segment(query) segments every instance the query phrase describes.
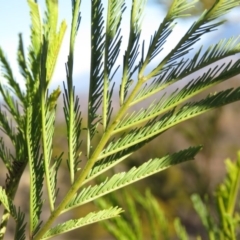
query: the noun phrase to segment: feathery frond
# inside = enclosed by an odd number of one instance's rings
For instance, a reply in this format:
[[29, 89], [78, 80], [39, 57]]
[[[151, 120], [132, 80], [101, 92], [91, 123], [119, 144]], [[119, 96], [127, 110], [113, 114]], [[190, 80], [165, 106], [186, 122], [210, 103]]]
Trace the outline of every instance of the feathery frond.
[[23, 34], [19, 34], [19, 39], [18, 48], [17, 59], [20, 70], [21, 73], [24, 78], [27, 78], [29, 75], [28, 66], [25, 55], [23, 40], [22, 35]]
[[160, 133], [181, 122], [210, 110], [217, 107], [223, 106], [230, 103], [240, 100], [240, 87], [235, 89], [229, 89], [222, 91], [218, 93], [210, 94], [208, 97], [197, 102], [187, 103], [177, 111], [174, 115], [172, 110], [170, 111], [158, 120], [154, 119], [150, 121], [143, 127], [137, 128], [131, 131], [127, 134], [120, 138], [116, 142], [112, 141], [103, 151], [101, 155], [100, 155], [98, 159], [104, 158], [117, 152], [146, 140], [151, 137], [157, 136]]
[[[176, 65], [169, 68], [163, 69], [161, 74], [151, 82], [149, 86], [145, 85], [136, 95], [134, 99], [131, 103], [131, 107], [132, 106], [149, 97], [167, 87], [172, 84], [205, 67], [220, 60], [224, 57], [227, 57], [238, 53], [240, 49], [239, 37], [233, 37], [227, 40], [221, 40], [216, 44], [211, 46], [202, 54], [202, 47], [199, 49], [191, 60], [187, 59], [188, 60], [181, 59]], [[219, 78], [217, 79], [224, 81], [235, 75], [230, 74], [230, 69], [236, 71], [239, 62], [234, 63], [234, 66], [230, 66], [232, 61], [229, 61], [229, 64], [223, 63], [218, 67], [214, 69], [210, 68], [206, 70], [206, 74], [209, 75], [208, 81], [204, 81], [209, 83], [214, 82], [214, 76], [221, 72], [226, 73], [224, 70], [229, 70], [229, 72], [225, 78]], [[225, 64], [230, 68], [225, 67], [223, 71], [221, 71]], [[208, 72], [212, 70], [211, 74]], [[196, 85], [198, 85], [197, 80], [196, 81]], [[199, 81], [199, 85], [202, 83]]]
[[73, 86], [73, 70], [74, 50], [76, 35], [79, 27], [80, 21], [80, 7], [81, 1], [77, 0], [72, 2], [72, 21], [70, 39], [70, 46], [68, 60], [66, 67], [67, 83], [67, 87], [64, 86], [64, 113], [67, 126], [68, 138], [68, 163], [70, 174], [70, 179], [72, 184], [75, 179], [75, 173], [78, 168], [78, 163], [80, 162], [79, 157], [81, 153], [80, 152], [79, 148], [81, 144], [80, 138], [81, 128], [81, 121], [82, 121], [80, 108], [79, 101], [79, 97], [75, 95], [75, 89]]
[[[148, 108], [140, 110], [136, 112], [132, 112], [131, 114], [126, 114], [125, 116], [118, 124], [115, 128], [114, 133], [117, 133], [125, 130], [131, 127], [138, 126], [143, 123], [152, 119], [164, 113], [165, 112], [170, 110], [203, 91], [208, 88], [228, 79], [232, 76], [236, 76], [236, 73], [240, 73], [239, 69], [240, 61], [236, 61], [232, 66], [231, 62], [228, 64], [223, 63], [222, 65], [214, 67], [213, 69], [208, 69], [207, 72], [203, 73], [202, 76], [198, 76], [197, 78], [190, 81], [180, 90], [177, 89], [167, 97], [166, 96], [167, 93], [165, 92], [158, 102], [150, 104]], [[214, 76], [215, 75], [218, 77], [214, 78]]]
[[114, 84], [110, 88], [110, 83], [116, 72], [118, 68], [118, 66], [114, 71], [113, 68], [119, 54], [122, 40], [122, 36], [120, 36], [120, 26], [122, 18], [122, 15], [125, 9], [124, 0], [113, 0], [108, 2], [108, 7], [106, 23], [105, 49], [104, 50], [104, 72], [103, 93], [102, 116], [102, 121], [103, 129], [105, 132], [109, 123], [112, 111], [111, 102]]
[[155, 69], [150, 73], [146, 77], [146, 79], [150, 79], [150, 78], [160, 74], [162, 69], [172, 67], [176, 64], [176, 60], [180, 58], [188, 53], [193, 49], [189, 47], [194, 45], [203, 35], [212, 31], [216, 30], [216, 28], [225, 22], [221, 20], [216, 22], [210, 23], [217, 18], [227, 13], [231, 9], [239, 5], [238, 1], [231, 0], [231, 1], [224, 0], [220, 0], [215, 2], [214, 6], [210, 9], [203, 12], [199, 19], [194, 23], [184, 36], [178, 43], [175, 48], [171, 50], [171, 51]]
[[120, 89], [120, 104], [121, 106], [124, 102], [127, 96], [129, 88], [130, 87], [132, 83], [132, 79], [131, 78], [132, 76], [138, 68], [138, 65], [134, 66], [135, 63], [139, 53], [139, 40], [141, 32], [141, 25], [143, 18], [143, 12], [146, 2], [146, 0], [134, 0], [132, 3], [131, 15], [130, 30], [128, 45], [127, 49], [123, 58], [123, 74]]
[[[28, 0], [28, 4], [30, 9], [31, 21], [31, 44], [29, 48], [29, 63], [31, 71], [33, 75], [33, 79], [26, 79], [29, 81], [35, 81], [38, 79], [40, 59], [40, 53], [43, 40], [43, 32], [41, 18], [39, 6], [36, 2], [32, 0]], [[25, 87], [30, 87], [27, 83]]]
[[103, 9], [102, 4], [100, 0], [92, 0], [91, 9], [91, 17], [92, 21], [91, 28], [91, 58], [90, 81], [88, 103], [89, 101], [88, 116], [88, 122], [87, 145], [87, 155], [89, 158], [91, 147], [91, 141], [93, 137], [96, 133], [98, 124], [101, 120], [101, 118], [97, 112], [102, 102], [103, 80], [104, 75], [103, 68], [103, 62], [104, 42], [104, 38], [105, 38], [103, 30], [104, 30]]
[[30, 8], [31, 22], [32, 23], [31, 30], [31, 45], [30, 52], [34, 53], [35, 56], [38, 56], [39, 52], [40, 53], [42, 41], [42, 34], [43, 32], [41, 18], [40, 13], [39, 6], [36, 2], [32, 0], [28, 0], [28, 4]]
[[92, 212], [90, 213], [86, 216], [82, 218], [70, 220], [64, 223], [60, 224], [59, 224], [55, 227], [50, 229], [43, 237], [42, 239], [48, 239], [54, 236], [56, 236], [67, 232], [78, 228], [83, 226], [87, 225], [104, 220], [115, 217], [118, 217], [121, 212], [124, 211], [120, 208], [116, 207], [111, 207], [111, 208], [103, 210], [96, 212]]
[[57, 187], [57, 182], [58, 172], [62, 159], [62, 155], [64, 154], [62, 154], [59, 156], [54, 158], [54, 162], [50, 169], [50, 183], [51, 195], [53, 204], [55, 203], [59, 190]]
[[12, 125], [12, 121], [7, 114], [5, 110], [4, 112], [1, 108], [0, 111], [0, 127], [1, 131], [2, 131], [6, 134], [8, 135], [12, 142], [16, 141], [14, 140], [15, 138], [15, 134], [14, 129]]
[[9, 90], [7, 86], [2, 86], [2, 84], [0, 84], [0, 93], [1, 93], [4, 100], [6, 104], [5, 105], [5, 109], [9, 110], [8, 111], [20, 127], [21, 125], [21, 116], [18, 101], [15, 99], [14, 98], [11, 93], [10, 94], [11, 89]]
[[54, 193], [54, 189], [52, 187], [51, 180], [53, 172], [51, 172], [51, 168], [52, 148], [52, 141], [54, 132], [55, 114], [56, 116], [55, 111], [51, 111], [51, 112], [47, 109], [46, 108], [45, 123], [43, 133], [43, 141], [45, 141], [44, 146], [44, 157], [45, 169], [45, 173], [47, 181], [48, 187], [49, 200], [51, 212], [54, 208], [54, 201], [55, 197], [53, 193]]
[[[71, 100], [70, 99], [69, 93], [65, 86], [64, 87], [64, 113], [67, 125], [68, 137], [69, 135], [68, 142], [69, 149], [68, 152], [68, 161], [67, 161], [70, 173], [71, 173], [72, 179], [71, 181], [74, 181], [73, 177], [74, 177], [76, 170], [77, 172], [79, 161], [80, 163], [79, 157], [81, 154], [80, 150], [81, 140], [80, 141], [81, 127], [82, 119], [79, 101], [79, 97], [75, 95], [75, 89], [71, 89], [72, 93], [73, 101], [71, 105], [73, 104], [72, 108], [73, 106], [72, 112], [69, 104]], [[73, 120], [72, 125], [70, 119], [72, 118]]]
[[11, 170], [11, 166], [12, 156], [11, 150], [7, 147], [6, 147], [3, 139], [1, 136], [0, 141], [0, 159], [2, 159], [2, 161], [3, 161], [5, 165], [9, 172]]
[[[50, 210], [53, 211], [54, 207], [54, 202], [53, 189], [51, 189], [50, 165], [51, 161], [52, 153], [52, 140], [54, 132], [55, 112], [54, 110], [50, 111], [47, 104], [46, 97], [46, 91], [48, 82], [47, 79], [47, 67], [46, 65], [48, 48], [48, 44], [47, 39], [46, 41], [44, 37], [44, 41], [42, 47], [41, 54], [40, 77], [40, 107], [41, 119], [42, 141], [42, 146], [43, 150], [44, 164], [45, 176], [48, 194], [48, 198], [50, 207]], [[56, 103], [56, 98], [55, 101]]]
[[180, 17], [189, 16], [189, 15], [185, 13], [187, 9], [193, 8], [196, 1], [178, 0], [174, 0], [166, 16], [156, 32], [155, 33], [151, 38], [148, 50], [145, 58], [144, 53], [143, 51], [142, 54], [142, 58], [140, 62], [140, 74], [139, 72], [140, 79], [143, 75], [144, 71], [146, 67], [149, 63], [154, 58], [161, 52], [168, 36], [172, 33], [174, 27], [175, 27], [176, 23], [172, 23], [175, 19]]
[[48, 38], [49, 42], [49, 50], [47, 58], [47, 62], [46, 66], [47, 70], [47, 74], [46, 79], [47, 83], [49, 83], [52, 77], [55, 67], [62, 43], [64, 35], [66, 31], [67, 26], [65, 21], [63, 21], [60, 26], [60, 28], [58, 32], [53, 32], [51, 37], [51, 31], [47, 34], [49, 34]]
[[84, 189], [68, 204], [63, 212], [64, 212], [93, 200], [114, 191], [146, 177], [152, 175], [165, 169], [171, 166], [185, 161], [192, 160], [197, 153], [202, 147], [193, 147], [188, 149], [160, 158], [151, 159], [143, 164], [139, 167], [135, 167], [131, 168], [128, 172], [123, 172], [113, 175], [109, 180], [108, 178], [100, 184], [92, 187], [90, 186]]
[[52, 147], [52, 142], [54, 131], [55, 126], [56, 106], [57, 100], [61, 92], [59, 88], [55, 89], [48, 97], [48, 86], [52, 77], [52, 76], [59, 52], [63, 38], [66, 28], [66, 24], [64, 20], [62, 23], [59, 32], [57, 32], [58, 10], [58, 1], [47, 0], [46, 3], [47, 4], [46, 19], [44, 25], [44, 30], [43, 42], [41, 46], [40, 60], [41, 58], [39, 81], [40, 79], [40, 88], [41, 120], [42, 142], [44, 161], [45, 175], [47, 186], [50, 209], [52, 212], [54, 209], [54, 204], [56, 197], [55, 186], [56, 188], [56, 182], [52, 182], [56, 180], [56, 172], [58, 168], [60, 163], [60, 159], [58, 159], [54, 166], [51, 169]]
[[40, 220], [40, 216], [42, 209], [43, 202], [42, 197], [43, 178], [44, 172], [42, 163], [42, 159], [39, 155], [39, 148], [37, 143], [38, 143], [37, 139], [33, 139], [33, 133], [35, 129], [33, 131], [32, 111], [33, 113], [32, 106], [29, 106], [27, 110], [26, 129], [26, 139], [27, 143], [28, 157], [30, 177], [30, 223], [29, 221], [30, 227], [30, 233], [32, 237], [36, 231], [37, 232], [39, 228], [41, 223]]
[[3, 75], [4, 79], [6, 79], [8, 84], [9, 88], [11, 88], [15, 91], [14, 92], [18, 98], [23, 104], [24, 101], [24, 96], [21, 90], [19, 85], [15, 79], [14, 79], [12, 71], [10, 65], [7, 60], [4, 54], [2, 49], [0, 47], [0, 62], [1, 72]]

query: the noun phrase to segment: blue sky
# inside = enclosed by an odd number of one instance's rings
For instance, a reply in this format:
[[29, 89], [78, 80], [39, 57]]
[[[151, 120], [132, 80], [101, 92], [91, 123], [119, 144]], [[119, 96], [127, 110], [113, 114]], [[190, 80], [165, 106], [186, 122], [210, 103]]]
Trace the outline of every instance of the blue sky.
[[[4, 50], [11, 65], [14, 71], [14, 75], [19, 81], [19, 82], [24, 84], [18, 71], [16, 60], [16, 53], [18, 41], [18, 33], [22, 33], [26, 49], [29, 43], [30, 27], [30, 20], [29, 11], [26, 0], [11, 0], [7, 1], [0, 1], [0, 29], [1, 33], [0, 40], [0, 45]], [[84, 88], [88, 85], [87, 72], [89, 71], [90, 61], [90, 57], [89, 53], [90, 47], [90, 0], [82, 0], [82, 20], [76, 42], [74, 75], [78, 86], [82, 86]], [[62, 85], [62, 83], [65, 79], [65, 67], [64, 65], [67, 60], [68, 51], [69, 33], [71, 18], [71, 1], [59, 0], [60, 20], [65, 19], [68, 25], [68, 29], [66, 33], [53, 79], [53, 84]], [[154, 0], [150, 0], [145, 11], [145, 17], [143, 23], [142, 39], [145, 39], [147, 43], [151, 36], [158, 27], [166, 13], [159, 5], [153, 3]], [[192, 18], [189, 20], [180, 21], [173, 33], [160, 57], [166, 53], [176, 44], [178, 39], [185, 33], [194, 19]], [[130, 5], [131, 1], [127, 1], [127, 10], [125, 11], [122, 25], [123, 43], [120, 55], [124, 52], [127, 42], [129, 15], [131, 6]], [[239, 34], [239, 8], [231, 14], [231, 21], [228, 25], [229, 30], [226, 32], [230, 35], [235, 35]], [[42, 16], [44, 15], [44, 0], [39, 0]], [[214, 40], [219, 34], [223, 37], [221, 34], [216, 32], [212, 36], [216, 37], [204, 39], [204, 41]], [[238, 32], [232, 33], [232, 29], [236, 29], [236, 24], [238, 24]], [[118, 64], [122, 64], [122, 56], [118, 60]], [[104, 4], [108, 1], [107, 0], [103, 0]]]

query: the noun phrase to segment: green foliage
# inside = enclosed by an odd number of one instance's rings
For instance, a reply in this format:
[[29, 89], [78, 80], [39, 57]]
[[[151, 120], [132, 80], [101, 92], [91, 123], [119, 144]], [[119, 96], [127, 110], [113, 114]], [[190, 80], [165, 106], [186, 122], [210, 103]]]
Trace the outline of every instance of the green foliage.
[[235, 163], [228, 159], [226, 161], [226, 165], [227, 173], [225, 178], [223, 182], [218, 187], [215, 194], [215, 197], [217, 209], [217, 219], [220, 221], [217, 221], [212, 217], [210, 215], [206, 205], [202, 201], [198, 195], [193, 195], [192, 199], [195, 209], [198, 213], [204, 226], [208, 232], [209, 239], [239, 239], [239, 221], [240, 223], [238, 204], [238, 199], [240, 176], [240, 152], [238, 152], [238, 157]]
[[[163, 211], [161, 206], [155, 197], [147, 189], [145, 196], [137, 190], [133, 188], [124, 191], [120, 194], [111, 194], [102, 199], [98, 199], [96, 202], [97, 206], [101, 209], [114, 204], [123, 205], [129, 211], [124, 213], [123, 213], [121, 218], [112, 219], [102, 223], [111, 235], [120, 240], [128, 239], [135, 240], [147, 239], [160, 240], [158, 239], [168, 240], [172, 239], [171, 232], [171, 223]], [[236, 162], [234, 162], [229, 159], [226, 160], [226, 165], [227, 173], [223, 181], [216, 187], [216, 191], [214, 195], [215, 206], [217, 215], [213, 215], [213, 213], [207, 204], [203, 202], [198, 194], [193, 194], [191, 198], [194, 207], [207, 233], [209, 240], [226, 239], [233, 240], [239, 238], [239, 232], [240, 224], [238, 200], [240, 177], [240, 151]], [[177, 239], [184, 240], [193, 239], [188, 233], [186, 229], [182, 224], [180, 218], [174, 218], [174, 226], [177, 237]], [[202, 239], [199, 235], [195, 239], [200, 240]], [[142, 212], [146, 213], [143, 218]]]
[[[111, 219], [102, 223], [108, 231], [112, 235], [117, 239], [122, 240], [128, 239], [131, 240], [135, 240], [150, 239], [154, 240], [165, 239], [165, 240], [169, 239], [169, 227], [168, 222], [164, 214], [157, 201], [152, 195], [148, 189], [144, 195], [135, 189], [131, 187], [130, 189], [121, 191], [121, 194], [111, 194], [104, 198], [99, 199], [95, 202], [99, 208], [103, 209], [114, 204], [122, 204], [128, 211], [123, 213], [120, 218]], [[141, 210], [144, 210], [145, 215], [142, 214]], [[143, 221], [147, 223], [144, 227]]]
[[[154, 58], [161, 53], [165, 43], [175, 27], [177, 18], [188, 16], [187, 11], [194, 7], [195, 1], [175, 0], [156, 32], [152, 36], [148, 47], [140, 43], [141, 27], [146, 0], [132, 0], [132, 7], [128, 45], [124, 54], [122, 80], [119, 86], [119, 109], [113, 117], [113, 103], [115, 84], [115, 74], [119, 68], [116, 64], [122, 45], [121, 24], [126, 1], [108, 0], [107, 17], [104, 16], [102, 0], [91, 0], [91, 57], [90, 80], [87, 123], [83, 125], [80, 104], [80, 97], [76, 95], [73, 80], [74, 46], [80, 23], [80, 0], [72, 1], [72, 22], [70, 26], [70, 42], [68, 60], [66, 66], [66, 81], [63, 87], [63, 108], [67, 130], [68, 155], [66, 160], [63, 153], [53, 158], [53, 138], [54, 134], [57, 102], [61, 92], [59, 86], [51, 92], [49, 87], [66, 28], [66, 22], [62, 21], [58, 28], [58, 0], [46, 0], [46, 12], [42, 20], [39, 6], [36, 1], [28, 0], [31, 18], [31, 42], [26, 55], [21, 34], [19, 37], [17, 58], [21, 73], [25, 81], [25, 90], [21, 89], [5, 56], [4, 52], [0, 47], [0, 58], [2, 77], [6, 80], [6, 84], [0, 83], [0, 90], [4, 103], [0, 113], [0, 127], [12, 142], [13, 150], [6, 146], [3, 137], [0, 142], [0, 156], [8, 171], [6, 179], [5, 190], [0, 192], [0, 199], [5, 209], [1, 222], [0, 239], [3, 239], [9, 217], [13, 217], [17, 224], [16, 239], [25, 239], [25, 224], [23, 214], [13, 203], [19, 182], [26, 166], [29, 168], [30, 195], [29, 200], [29, 216], [28, 223], [30, 240], [46, 239], [82, 226], [120, 215], [122, 210], [117, 207], [112, 207], [96, 213], [92, 213], [77, 220], [70, 220], [53, 227], [52, 225], [62, 213], [86, 203], [174, 165], [194, 158], [201, 147], [194, 147], [154, 159], [147, 159], [143, 164], [128, 171], [114, 174], [101, 183], [90, 182], [130, 156], [136, 151], [176, 124], [213, 109], [240, 100], [240, 88], [226, 89], [218, 93], [211, 94], [194, 102], [191, 98], [211, 87], [239, 74], [239, 60], [234, 63], [226, 57], [239, 53], [239, 37], [234, 37], [220, 41], [206, 50], [198, 49], [191, 59], [187, 55], [203, 35], [216, 29], [225, 22], [218, 18], [240, 4], [238, 0], [219, 0], [195, 22], [172, 50], [159, 63], [146, 73]], [[58, 172], [62, 162], [67, 162], [71, 186], [61, 200], [56, 204], [58, 189]], [[181, 88], [169, 93], [168, 87], [199, 70], [203, 71]], [[148, 106], [136, 112], [132, 112], [132, 107], [157, 93], [160, 93], [160, 97]], [[49, 206], [49, 215], [46, 221], [42, 220], [42, 211], [44, 200]], [[82, 140], [86, 141], [86, 148], [83, 152], [87, 159], [80, 167], [79, 163], [82, 161], [80, 148]], [[210, 65], [225, 58], [225, 62], [214, 67]], [[43, 190], [46, 189], [48, 200], [43, 199]], [[83, 130], [87, 130], [87, 137], [83, 140]], [[99, 138], [99, 142], [93, 140]]]

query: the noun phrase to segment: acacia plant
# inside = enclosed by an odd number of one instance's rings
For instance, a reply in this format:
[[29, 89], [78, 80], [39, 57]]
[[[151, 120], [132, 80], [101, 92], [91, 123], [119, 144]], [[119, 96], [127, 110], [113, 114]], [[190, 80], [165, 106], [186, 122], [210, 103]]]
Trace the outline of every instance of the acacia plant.
[[[125, 9], [125, 0], [108, 0], [107, 13], [105, 17], [101, 0], [88, 1], [91, 6], [91, 56], [88, 103], [87, 123], [83, 125], [80, 106], [82, 98], [75, 93], [73, 80], [74, 46], [80, 23], [80, 0], [72, 0], [72, 21], [70, 27], [70, 38], [69, 53], [66, 65], [66, 81], [63, 85], [63, 110], [67, 127], [68, 157], [64, 160], [62, 154], [56, 157], [52, 156], [57, 100], [61, 93], [60, 87], [52, 91], [49, 88], [67, 24], [64, 20], [58, 27], [58, 0], [46, 0], [46, 12], [42, 20], [38, 1], [28, 0], [31, 16], [31, 43], [26, 52], [21, 35], [19, 35], [17, 58], [21, 73], [25, 81], [25, 88], [21, 87], [15, 78], [3, 50], [0, 48], [0, 57], [2, 76], [6, 81], [0, 83], [0, 90], [4, 103], [0, 113], [0, 124], [2, 130], [12, 142], [13, 150], [5, 142], [5, 137], [0, 140], [0, 156], [8, 171], [4, 187], [0, 187], [0, 200], [4, 210], [1, 222], [1, 240], [4, 236], [10, 215], [16, 222], [15, 239], [25, 239], [28, 232], [30, 240], [47, 239], [89, 224], [117, 216], [123, 211], [117, 205], [97, 212], [91, 212], [83, 218], [73, 219], [54, 225], [59, 216], [118, 189], [163, 170], [171, 166], [194, 158], [201, 146], [191, 147], [176, 153], [145, 161], [142, 165], [133, 168], [126, 172], [120, 172], [107, 177], [100, 183], [94, 184], [94, 179], [99, 176], [104, 177], [105, 172], [129, 157], [133, 153], [168, 129], [179, 123], [213, 109], [240, 99], [240, 87], [228, 89], [206, 96], [196, 102], [190, 99], [197, 94], [240, 73], [240, 60], [233, 63], [228, 57], [239, 53], [240, 45], [238, 36], [222, 40], [206, 49], [194, 49], [194, 45], [203, 35], [215, 30], [224, 23], [222, 16], [240, 4], [239, 0], [219, 0], [208, 10], [204, 11], [199, 18], [166, 56], [154, 66], [151, 65], [153, 59], [160, 54], [169, 36], [175, 28], [177, 19], [187, 16], [187, 11], [195, 6], [196, 1], [175, 0], [159, 27], [153, 35], [148, 46], [140, 40], [145, 0], [133, 0], [129, 28], [128, 44], [123, 57], [121, 82], [118, 87], [114, 77], [118, 68], [115, 63], [119, 56], [122, 42], [121, 29], [122, 15]], [[25, 168], [29, 169], [30, 196], [25, 198], [29, 201], [29, 219], [26, 219], [23, 210], [14, 204], [14, 199], [20, 180]], [[56, 202], [58, 191], [58, 172], [61, 165], [66, 159], [71, 185], [64, 197]], [[185, 85], [169, 94], [168, 87], [195, 72], [199, 73]], [[133, 113], [131, 108], [142, 103], [154, 95], [157, 99], [148, 106]], [[41, 214], [44, 201], [49, 207], [49, 215], [44, 222]], [[112, 98], [119, 100], [119, 110], [113, 114]], [[88, 144], [86, 148], [81, 154], [80, 147], [82, 139]], [[43, 199], [43, 189], [46, 189], [48, 200]], [[87, 130], [87, 139], [83, 139], [82, 130]], [[84, 163], [80, 161], [85, 154], [87, 159]], [[211, 64], [227, 58], [213, 67]], [[194, 53], [192, 58], [187, 55], [190, 51]], [[101, 137], [98, 142], [94, 141], [97, 135]], [[114, 97], [117, 88], [119, 95]], [[82, 67], [75, 63], [75, 67]], [[149, 72], [149, 66], [153, 68]]]

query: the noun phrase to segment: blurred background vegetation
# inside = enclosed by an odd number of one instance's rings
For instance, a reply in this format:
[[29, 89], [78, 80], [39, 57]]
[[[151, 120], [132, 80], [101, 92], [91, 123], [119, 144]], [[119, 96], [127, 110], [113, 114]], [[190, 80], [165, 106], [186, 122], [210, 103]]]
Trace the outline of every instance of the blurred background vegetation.
[[[204, 148], [194, 161], [185, 163], [171, 168], [146, 179], [133, 186], [144, 193], [146, 188], [149, 187], [164, 211], [169, 220], [173, 219], [177, 216], [180, 217], [188, 232], [195, 234], [203, 231], [201, 224], [193, 208], [190, 198], [191, 193], [197, 193], [203, 196], [206, 194], [213, 194], [213, 190], [217, 184], [221, 181], [225, 173], [224, 160], [228, 157], [235, 158], [237, 149], [240, 149], [240, 113], [239, 102], [220, 109], [218, 109], [189, 121], [183, 123], [167, 131], [139, 151], [134, 154], [121, 165], [116, 167], [115, 171], [121, 171], [138, 165], [151, 157], [159, 157], [188, 147], [192, 145], [198, 145], [202, 144]], [[69, 233], [61, 238], [62, 239], [81, 239], [88, 240], [103, 239], [109, 240], [113, 239], [101, 225], [94, 224]], [[59, 114], [56, 126], [53, 155], [58, 155], [62, 152], [66, 152], [66, 128], [62, 116], [62, 108], [60, 99], [58, 108]], [[27, 178], [23, 178], [15, 200], [17, 204], [25, 206], [27, 212], [27, 207], [25, 199], [28, 198], [28, 185]], [[61, 169], [59, 180], [59, 186], [60, 188], [59, 199], [64, 195], [70, 184], [67, 171], [67, 166]], [[202, 0], [191, 13], [197, 17], [203, 10], [212, 6], [215, 0]], [[169, 8], [171, 1], [167, 0], [151, 0], [150, 2], [157, 8]], [[72, 213], [71, 217], [76, 217], [83, 216], [96, 207], [89, 203], [80, 213], [76, 210]], [[2, 163], [0, 163], [0, 180], [2, 186], [6, 175]], [[227, 82], [228, 86], [239, 84], [239, 76]], [[211, 91], [221, 90], [225, 83], [212, 90]], [[83, 140], [82, 147], [85, 152], [85, 143]], [[11, 239], [10, 232], [6, 239]], [[63, 216], [64, 220], [70, 216]], [[86, 103], [81, 103], [82, 106], [86, 106]], [[82, 156], [83, 163], [85, 161], [84, 156]], [[224, 34], [220, 37], [224, 38]], [[43, 216], [46, 217], [43, 212]], [[55, 238], [60, 239], [60, 237]]]

